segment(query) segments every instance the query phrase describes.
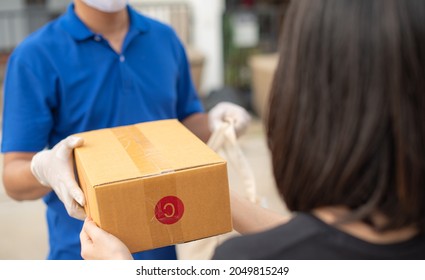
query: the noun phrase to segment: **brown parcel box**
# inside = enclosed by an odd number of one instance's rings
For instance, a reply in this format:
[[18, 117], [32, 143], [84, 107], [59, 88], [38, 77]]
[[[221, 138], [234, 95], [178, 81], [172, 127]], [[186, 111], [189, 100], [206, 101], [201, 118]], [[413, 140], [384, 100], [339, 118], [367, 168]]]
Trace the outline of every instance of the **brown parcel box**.
[[226, 162], [176, 120], [165, 120], [75, 134], [85, 139], [84, 146], [75, 150], [76, 165], [81, 186], [86, 196], [86, 211], [100, 227], [121, 239], [129, 248], [131, 253], [199, 239], [232, 231]]

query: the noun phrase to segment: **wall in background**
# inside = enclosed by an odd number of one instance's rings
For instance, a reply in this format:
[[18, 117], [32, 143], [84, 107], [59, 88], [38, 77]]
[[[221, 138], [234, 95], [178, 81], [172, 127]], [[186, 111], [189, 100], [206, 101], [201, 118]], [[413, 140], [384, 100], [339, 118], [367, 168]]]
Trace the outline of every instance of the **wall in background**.
[[24, 0], [16, 0], [12, 1], [8, 0], [0, 0], [0, 50], [11, 49], [25, 37], [27, 33], [28, 24], [27, 19], [21, 11], [24, 7]]
[[215, 0], [211, 1], [199, 0], [130, 0], [129, 3], [140, 4], [179, 3], [187, 3], [190, 7], [192, 11], [191, 19], [192, 23], [190, 34], [191, 41], [190, 44], [205, 55], [205, 64], [202, 79], [202, 92], [207, 93], [223, 86], [223, 80], [222, 31], [222, 17], [225, 5], [224, 0]]

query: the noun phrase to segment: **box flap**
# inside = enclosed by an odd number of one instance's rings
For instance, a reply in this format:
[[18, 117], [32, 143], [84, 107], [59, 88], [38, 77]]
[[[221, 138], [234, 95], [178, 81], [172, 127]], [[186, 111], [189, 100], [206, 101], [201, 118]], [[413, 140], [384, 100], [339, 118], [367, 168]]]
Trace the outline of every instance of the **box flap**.
[[218, 163], [226, 162], [214, 152], [204, 143], [176, 120], [164, 120], [162, 121], [150, 122], [127, 126], [98, 130], [82, 133], [76, 135], [83, 138], [85, 142], [83, 146], [75, 149], [75, 156], [80, 158], [85, 170], [89, 170], [87, 176], [91, 186], [100, 186], [108, 183], [156, 175], [169, 172]]

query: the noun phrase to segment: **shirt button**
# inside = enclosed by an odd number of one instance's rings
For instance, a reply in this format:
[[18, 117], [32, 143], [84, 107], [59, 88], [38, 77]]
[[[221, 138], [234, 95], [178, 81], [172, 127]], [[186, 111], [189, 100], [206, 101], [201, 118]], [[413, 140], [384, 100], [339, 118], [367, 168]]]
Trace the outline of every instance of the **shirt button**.
[[94, 40], [98, 42], [101, 41], [101, 37], [99, 35], [95, 35]]
[[124, 55], [120, 55], [120, 62], [124, 62], [125, 60], [125, 56]]

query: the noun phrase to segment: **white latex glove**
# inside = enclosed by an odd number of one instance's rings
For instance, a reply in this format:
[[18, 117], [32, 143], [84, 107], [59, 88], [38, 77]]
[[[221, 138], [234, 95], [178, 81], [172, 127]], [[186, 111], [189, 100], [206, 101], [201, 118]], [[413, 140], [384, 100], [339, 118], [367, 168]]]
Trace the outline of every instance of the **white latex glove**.
[[70, 216], [81, 220], [85, 219], [86, 215], [82, 207], [85, 203], [84, 195], [82, 191], [75, 180], [73, 162], [73, 149], [83, 145], [83, 139], [75, 136], [70, 136], [61, 141], [50, 150], [45, 150], [38, 153], [34, 156], [31, 162], [31, 170], [36, 179], [44, 186], [52, 188], [60, 199], [64, 204], [67, 211]]
[[249, 125], [251, 121], [251, 118], [248, 112], [242, 107], [238, 105], [228, 102], [220, 102], [215, 106], [211, 109], [208, 115], [210, 130], [212, 133], [216, 130], [221, 126], [223, 122], [229, 122], [233, 124], [236, 134], [238, 137], [244, 134]]

